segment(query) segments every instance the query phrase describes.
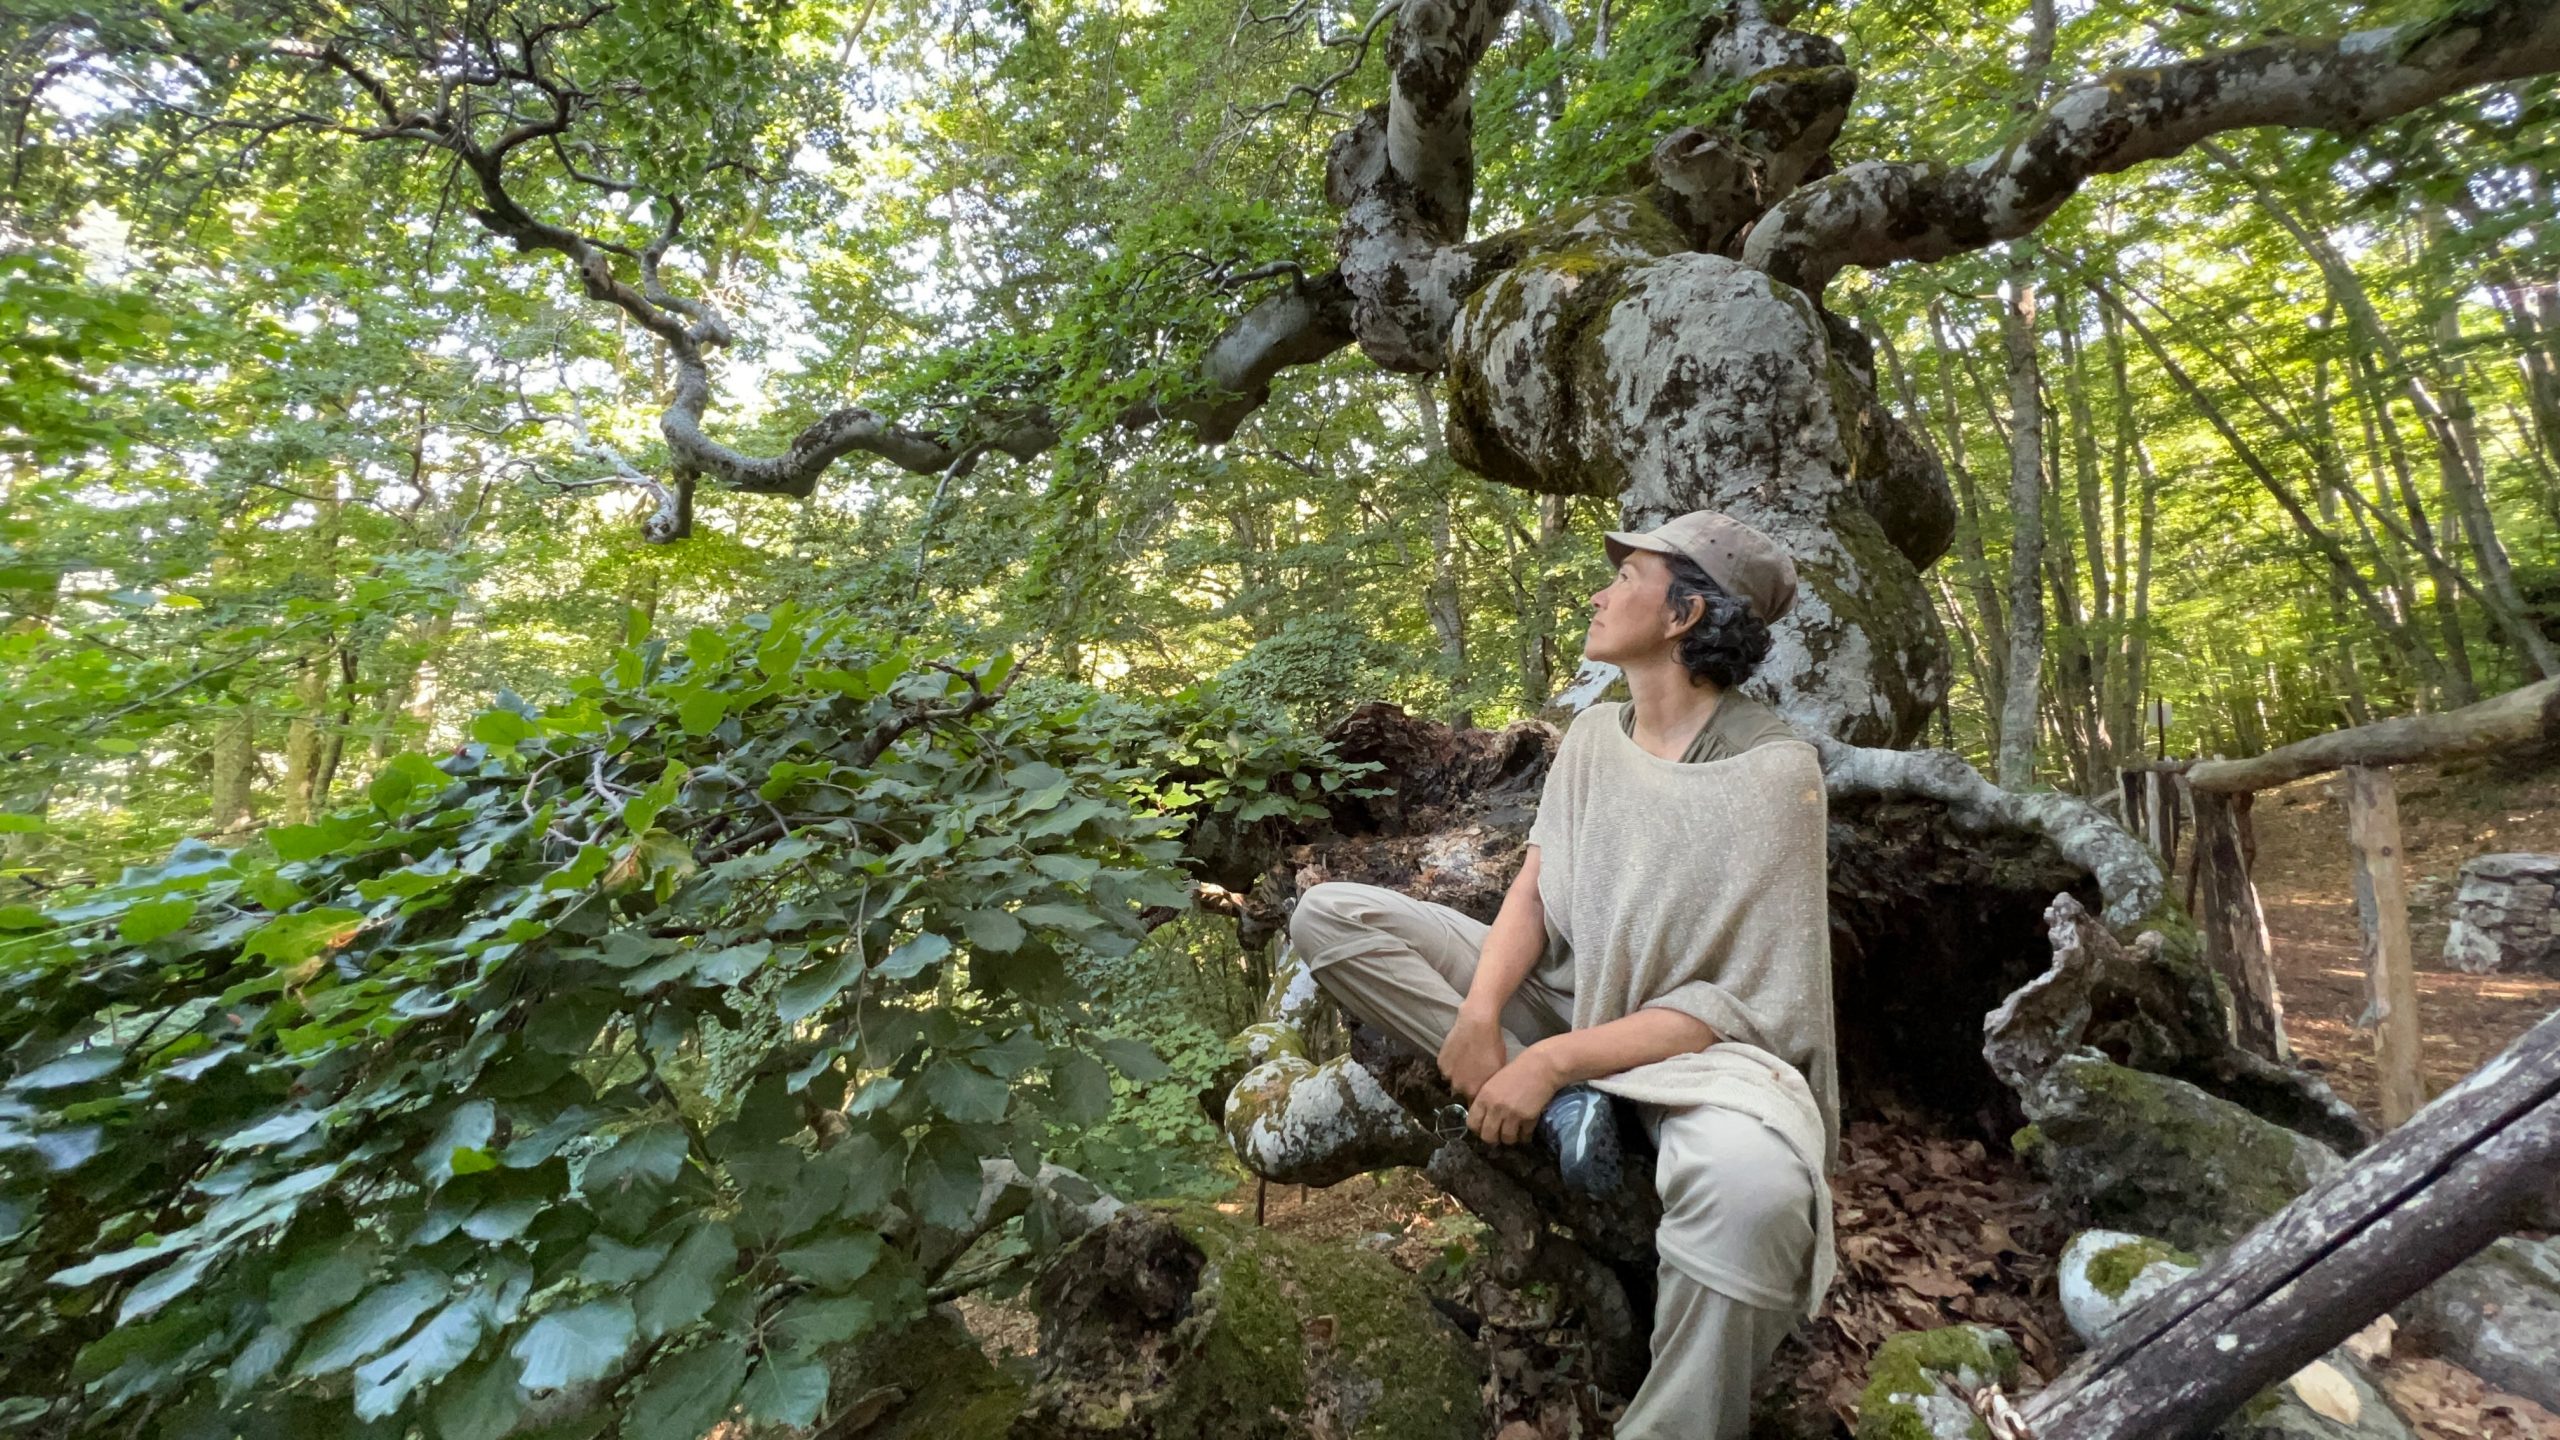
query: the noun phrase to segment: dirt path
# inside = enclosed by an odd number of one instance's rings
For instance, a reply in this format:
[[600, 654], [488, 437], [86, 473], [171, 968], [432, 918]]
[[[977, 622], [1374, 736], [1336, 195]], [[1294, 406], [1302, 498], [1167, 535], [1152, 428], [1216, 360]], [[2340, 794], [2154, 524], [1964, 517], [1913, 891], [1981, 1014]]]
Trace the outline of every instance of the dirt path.
[[[2422, 1078], [2429, 1096], [2448, 1088], [2560, 1006], [2560, 979], [2526, 976], [2476, 976], [2440, 968], [2455, 875], [2466, 858], [2498, 851], [2560, 852], [2560, 772], [2513, 776], [2481, 768], [2450, 774], [2429, 766], [2407, 766], [2396, 773], [2413, 904], [2411, 917], [2423, 1039]], [[2253, 874], [2266, 915], [2289, 1038], [2306, 1064], [2323, 1072], [2340, 1095], [2378, 1121], [2378, 1093], [2371, 1038], [2351, 1028], [2365, 1004], [2361, 929], [2353, 897], [2344, 812], [2332, 777], [2315, 777], [2258, 796], [2254, 816], [2258, 860]]]

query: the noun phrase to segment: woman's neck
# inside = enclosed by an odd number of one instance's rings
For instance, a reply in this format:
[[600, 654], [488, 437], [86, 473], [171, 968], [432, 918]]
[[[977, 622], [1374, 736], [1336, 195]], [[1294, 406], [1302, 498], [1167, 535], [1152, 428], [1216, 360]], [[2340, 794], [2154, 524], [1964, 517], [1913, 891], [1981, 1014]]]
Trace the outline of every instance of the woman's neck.
[[1644, 750], [1666, 759], [1679, 759], [1719, 706], [1723, 690], [1711, 682], [1694, 681], [1686, 667], [1674, 659], [1625, 668], [1635, 718], [1633, 737]]

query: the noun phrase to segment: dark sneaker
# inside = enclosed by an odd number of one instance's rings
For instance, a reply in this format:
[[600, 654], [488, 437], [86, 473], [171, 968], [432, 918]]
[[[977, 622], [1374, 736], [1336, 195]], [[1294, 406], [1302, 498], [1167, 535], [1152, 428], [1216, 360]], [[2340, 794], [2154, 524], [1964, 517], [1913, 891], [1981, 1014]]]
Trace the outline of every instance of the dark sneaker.
[[1615, 1106], [1611, 1097], [1582, 1082], [1561, 1088], [1546, 1106], [1537, 1128], [1538, 1137], [1554, 1156], [1567, 1186], [1594, 1197], [1615, 1193], [1623, 1178], [1623, 1154]]

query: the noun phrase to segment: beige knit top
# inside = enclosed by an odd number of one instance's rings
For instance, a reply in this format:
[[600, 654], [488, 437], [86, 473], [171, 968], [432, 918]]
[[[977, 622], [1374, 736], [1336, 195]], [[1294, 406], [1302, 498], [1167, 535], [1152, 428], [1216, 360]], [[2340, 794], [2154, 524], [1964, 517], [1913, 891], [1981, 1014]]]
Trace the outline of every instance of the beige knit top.
[[[1601, 1090], [1662, 1107], [1714, 1105], [1759, 1117], [1826, 1183], [1838, 1148], [1838, 1086], [1827, 911], [1826, 792], [1816, 750], [1803, 740], [1772, 740], [1721, 760], [1667, 761], [1643, 749], [1622, 729], [1617, 704], [1601, 704], [1579, 715], [1558, 749], [1528, 841], [1541, 849], [1539, 890], [1551, 937], [1572, 951], [1573, 1029], [1588, 1029], [1654, 1005], [1677, 1010], [1711, 1026], [1719, 1043], [1592, 1082]], [[1819, 1205], [1806, 1314], [1817, 1313], [1837, 1267], [1828, 1194]]]

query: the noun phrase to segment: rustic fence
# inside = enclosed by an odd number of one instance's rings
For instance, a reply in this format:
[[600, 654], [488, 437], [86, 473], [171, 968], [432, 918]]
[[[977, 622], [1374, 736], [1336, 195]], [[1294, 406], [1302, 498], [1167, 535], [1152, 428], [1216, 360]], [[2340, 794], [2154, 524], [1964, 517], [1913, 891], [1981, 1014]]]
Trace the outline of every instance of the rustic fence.
[[2419, 1077], [2419, 1025], [2409, 935], [2404, 857], [2393, 765], [2560, 745], [2560, 680], [2552, 678], [2458, 710], [2392, 720], [2331, 732], [2248, 759], [2162, 760], [2120, 770], [2126, 824], [2152, 845], [2173, 877], [2183, 857], [2185, 898], [2201, 929], [2206, 957], [2230, 987], [2239, 1042], [2273, 1060], [2291, 1059], [2262, 909], [2251, 876], [2256, 848], [2250, 818], [2256, 792], [2332, 770], [2341, 772], [2356, 898], [2363, 929], [2368, 1002], [2365, 1020], [2374, 1030], [2384, 1123], [2396, 1127], [2425, 1103]]

